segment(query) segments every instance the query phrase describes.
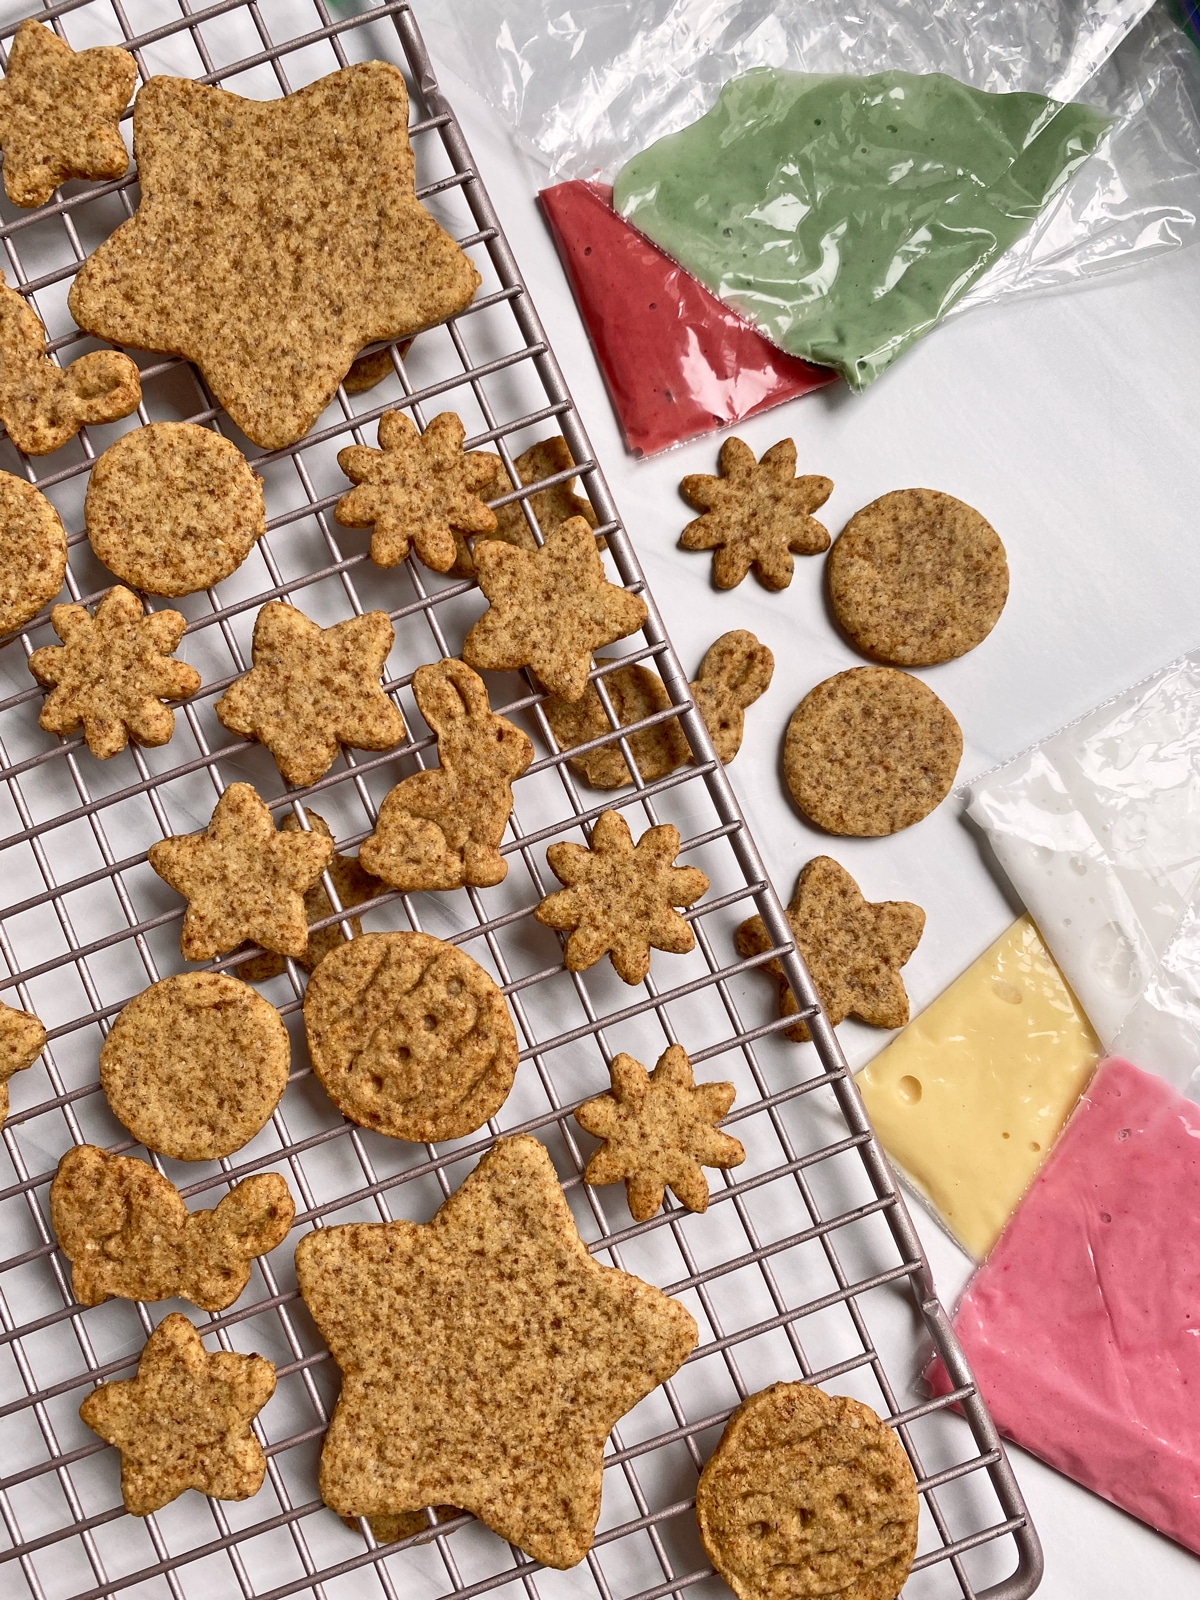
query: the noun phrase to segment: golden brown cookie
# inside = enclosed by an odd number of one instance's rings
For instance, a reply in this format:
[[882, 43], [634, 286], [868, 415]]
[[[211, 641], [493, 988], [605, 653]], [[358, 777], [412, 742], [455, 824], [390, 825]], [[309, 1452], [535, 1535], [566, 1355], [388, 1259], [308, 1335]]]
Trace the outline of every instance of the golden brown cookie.
[[89, 540], [95, 556], [128, 585], [154, 594], [178, 597], [207, 588], [236, 571], [266, 529], [262, 484], [236, 446], [212, 430], [189, 423], [160, 422], [134, 429], [105, 450], [92, 469], [85, 501], [85, 518]]
[[949, 794], [962, 754], [962, 733], [954, 717], [932, 690], [909, 674], [881, 666], [842, 671], [819, 684], [799, 703], [789, 722], [784, 739], [783, 770], [790, 792], [800, 810], [819, 827], [833, 834], [874, 837], [892, 834], [921, 820]]
[[445, 573], [454, 565], [456, 550], [454, 531], [492, 532], [497, 518], [480, 497], [479, 490], [491, 481], [493, 458], [485, 452], [463, 452], [465, 429], [455, 413], [440, 412], [422, 433], [405, 413], [386, 410], [378, 421], [379, 450], [355, 444], [338, 451], [338, 465], [356, 486], [341, 497], [333, 508], [336, 520], [347, 528], [374, 527], [369, 554], [378, 566], [391, 567], [407, 557], [411, 547], [426, 566]]
[[286, 782], [300, 787], [312, 784], [332, 766], [341, 744], [368, 750], [387, 750], [404, 740], [405, 719], [379, 683], [394, 638], [394, 629], [385, 611], [374, 611], [322, 628], [292, 605], [269, 600], [257, 614], [252, 643], [252, 668], [219, 697], [214, 708], [221, 723], [232, 731], [260, 740], [271, 752]]
[[163, 978], [135, 997], [119, 1013], [102, 1048], [99, 1065], [101, 1086], [116, 1117], [147, 1148], [177, 1160], [214, 1160], [238, 1150], [266, 1124], [287, 1084], [290, 1048], [286, 1027], [274, 1008], [246, 984], [220, 973], [194, 972]]
[[583, 1129], [604, 1141], [587, 1163], [583, 1181], [594, 1186], [624, 1181], [630, 1213], [637, 1222], [649, 1220], [661, 1207], [667, 1186], [683, 1207], [703, 1214], [709, 1203], [709, 1187], [701, 1167], [731, 1168], [744, 1162], [746, 1152], [738, 1140], [717, 1130], [716, 1123], [729, 1112], [736, 1095], [730, 1082], [694, 1083], [691, 1062], [680, 1045], [671, 1045], [659, 1058], [652, 1074], [628, 1054], [618, 1054], [610, 1064], [612, 1091], [578, 1106], [574, 1116]]
[[679, 831], [669, 824], [647, 829], [635, 846], [626, 820], [618, 812], [606, 811], [595, 822], [590, 847], [564, 841], [550, 845], [546, 854], [550, 867], [566, 888], [545, 897], [534, 911], [535, 918], [547, 926], [569, 933], [565, 956], [567, 970], [582, 971], [593, 965], [608, 951], [617, 974], [628, 984], [640, 983], [649, 972], [651, 948], [677, 953], [692, 951], [696, 939], [687, 921], [673, 908], [690, 906], [708, 890], [710, 880], [698, 868], [672, 866], [680, 848]]
[[[366, 1519], [377, 1545], [386, 1545], [405, 1539], [414, 1538], [416, 1544], [422, 1545], [434, 1539], [440, 1530], [437, 1526], [431, 1526], [426, 1510], [371, 1516]], [[462, 1514], [455, 1508], [448, 1506], [434, 1507], [436, 1523], [441, 1524]], [[343, 1517], [343, 1523], [357, 1531], [359, 1524], [359, 1518]]]
[[137, 1516], [149, 1516], [191, 1487], [220, 1500], [244, 1500], [258, 1492], [265, 1474], [265, 1455], [249, 1426], [275, 1390], [275, 1365], [258, 1355], [205, 1351], [195, 1327], [180, 1313], [166, 1316], [145, 1343], [134, 1379], [102, 1383], [80, 1406], [80, 1418], [101, 1437], [121, 1451], [121, 1493], [127, 1510]]
[[343, 1374], [343, 1388], [321, 1453], [320, 1488], [324, 1500], [341, 1515], [392, 1516], [434, 1504], [459, 1505], [535, 1559], [560, 1569], [576, 1565], [590, 1549], [600, 1508], [603, 1442], [620, 1417], [677, 1370], [697, 1341], [696, 1323], [684, 1307], [635, 1277], [592, 1260], [578, 1233], [545, 1147], [528, 1135], [498, 1141], [429, 1223], [355, 1224], [310, 1231], [296, 1247], [299, 1290]]
[[458, 659], [420, 666], [413, 678], [413, 691], [423, 716], [437, 736], [439, 767], [406, 777], [389, 791], [380, 807], [374, 833], [360, 847], [360, 859], [368, 870], [390, 885], [403, 890], [428, 890], [494, 886], [507, 876], [507, 863], [498, 851], [513, 806], [512, 782], [526, 770], [533, 758], [533, 744], [515, 724], [491, 712], [486, 688], [478, 675]]
[[[391, 347], [357, 357], [342, 382], [347, 394], [357, 394], [369, 391], [395, 372]], [[396, 356], [403, 360], [414, 341], [407, 339], [395, 343]]]
[[[587, 684], [583, 696], [573, 703], [551, 695], [543, 706], [558, 746], [566, 750], [613, 732], [596, 684], [602, 683], [622, 728], [668, 709], [672, 702], [659, 674], [641, 662], [615, 668]], [[679, 722], [673, 717], [627, 736], [626, 740], [643, 782], [655, 782], [690, 759], [690, 750]], [[569, 761], [591, 787], [602, 790], [618, 789], [633, 781], [619, 745], [612, 743], [572, 756]], [[597, 658], [597, 666], [609, 666], [609, 658]]]
[[745, 710], [762, 696], [770, 685], [774, 667], [773, 653], [747, 630], [734, 630], [721, 635], [706, 652], [696, 679], [690, 686], [695, 704], [703, 719], [722, 765], [727, 764], [737, 755], [743, 739]]
[[134, 115], [134, 151], [142, 193], [138, 211], [91, 254], [74, 279], [67, 304], [79, 326], [112, 342], [176, 354], [194, 362], [238, 428], [265, 450], [286, 447], [310, 430], [363, 347], [428, 328], [469, 304], [481, 279], [466, 256], [417, 200], [404, 76], [388, 62], [353, 64], [278, 100], [256, 101], [179, 78], [156, 76], [138, 94]]
[[826, 565], [830, 597], [836, 619], [863, 654], [900, 666], [931, 665], [958, 657], [980, 644], [996, 624], [1008, 597], [1009, 575], [1004, 546], [981, 514], [948, 494], [926, 489], [906, 489], [883, 495], [853, 516], [835, 542]]
[[46, 351], [46, 332], [39, 316], [20, 294], [0, 281], [0, 417], [16, 447], [32, 457], [49, 454], [73, 437], [82, 425], [106, 423], [127, 416], [136, 409], [142, 396], [137, 365], [127, 355], [114, 351], [99, 351], [81, 356], [64, 368], [52, 361]]
[[[572, 477], [558, 484], [533, 492], [524, 503], [531, 507], [543, 537], [571, 517], [583, 517], [593, 529], [598, 519], [589, 501], [574, 491], [576, 478]], [[575, 465], [566, 439], [556, 436], [534, 444], [513, 461], [519, 487], [526, 487], [566, 471]], [[496, 524], [493, 532], [479, 536], [495, 538], [524, 549], [536, 549], [537, 544], [519, 500], [495, 509]], [[487, 452], [484, 457], [493, 463], [491, 480], [477, 490], [482, 500], [489, 501], [511, 493], [514, 487], [499, 457]], [[456, 558], [452, 571], [457, 577], [475, 577], [476, 568], [471, 549], [462, 533], [455, 526]]]
[[[899, 971], [912, 955], [923, 932], [926, 915], [920, 906], [906, 902], [867, 903], [849, 872], [827, 856], [811, 859], [800, 873], [787, 915], [798, 951], [803, 958], [832, 1026], [851, 1016], [875, 1026], [892, 1029], [903, 1026], [909, 1019], [909, 1001]], [[735, 947], [742, 960], [764, 953], [773, 943], [759, 915], [742, 922], [735, 934]], [[777, 958], [762, 969], [780, 983], [780, 1016], [794, 1015], [800, 1009]], [[810, 1038], [803, 1021], [786, 1030], [787, 1037], [801, 1043]]]
[[573, 517], [550, 531], [540, 549], [530, 552], [493, 539], [481, 540], [474, 553], [480, 586], [490, 607], [471, 628], [462, 646], [462, 659], [478, 670], [514, 670], [530, 666], [550, 691], [571, 702], [584, 695], [593, 650], [638, 630], [648, 615], [644, 601], [606, 580], [592, 529], [582, 517]]
[[75, 52], [47, 28], [28, 18], [17, 30], [8, 57], [6, 76], [0, 83], [0, 146], [3, 150], [3, 181], [8, 198], [19, 207], [42, 206], [67, 178], [115, 179], [124, 176], [130, 161], [118, 124], [137, 80], [137, 65], [131, 53], [109, 45]]
[[28, 482], [0, 470], [0, 635], [20, 628], [61, 591], [67, 567], [66, 535], [58, 515], [49, 501]]
[[742, 1600], [897, 1600], [916, 1552], [919, 1500], [914, 1473], [899, 1438], [866, 1404], [800, 1383], [778, 1383], [745, 1399], [733, 1414], [699, 1480], [695, 1507], [702, 1543], [718, 1573]]
[[180, 949], [186, 960], [205, 961], [249, 941], [279, 955], [302, 957], [308, 948], [308, 924], [304, 896], [314, 887], [333, 856], [333, 839], [315, 830], [287, 833], [277, 830], [270, 811], [251, 785], [234, 782], [223, 791], [204, 832], [169, 837], [149, 847], [149, 862], [158, 875], [189, 902], [181, 930]]
[[46, 1030], [38, 1018], [30, 1013], [0, 1003], [0, 1126], [5, 1121], [9, 1106], [8, 1080], [17, 1072], [29, 1068], [41, 1053], [46, 1044]]
[[825, 527], [811, 516], [832, 494], [833, 482], [822, 476], [796, 476], [796, 446], [790, 438], [771, 446], [757, 463], [751, 449], [737, 437], [729, 437], [721, 447], [719, 458], [720, 477], [700, 474], [686, 476], [679, 487], [688, 504], [704, 513], [686, 526], [678, 542], [683, 550], [714, 551], [713, 582], [719, 590], [737, 586], [752, 568], [761, 585], [770, 590], [783, 590], [793, 577], [793, 554], [813, 555], [829, 548], [829, 536]]
[[151, 1302], [177, 1295], [210, 1312], [231, 1306], [248, 1283], [253, 1259], [278, 1247], [290, 1229], [295, 1208], [284, 1178], [274, 1173], [251, 1176], [236, 1184], [214, 1209], [189, 1212], [177, 1189], [146, 1163], [89, 1145], [75, 1146], [62, 1157], [49, 1193], [51, 1219], [60, 1247], [72, 1265], [72, 1290], [78, 1303], [90, 1307], [112, 1296]]
[[92, 614], [78, 604], [55, 605], [49, 618], [63, 645], [45, 646], [28, 657], [29, 670], [42, 685], [51, 688], [38, 719], [42, 729], [65, 736], [82, 727], [89, 750], [99, 759], [107, 759], [125, 748], [130, 738], [146, 747], [166, 744], [174, 732], [174, 713], [163, 701], [184, 699], [201, 688], [201, 675], [190, 665], [172, 658], [186, 627], [186, 618], [172, 609], [145, 615], [141, 600], [128, 590], [117, 586], [107, 592]]
[[518, 1059], [517, 1037], [501, 991], [483, 968], [455, 946], [421, 933], [365, 934], [331, 952], [314, 971], [304, 998], [304, 1020], [314, 1072], [339, 1110], [352, 1121], [393, 1137], [427, 1143], [461, 1137], [479, 1128], [500, 1109], [512, 1086]]

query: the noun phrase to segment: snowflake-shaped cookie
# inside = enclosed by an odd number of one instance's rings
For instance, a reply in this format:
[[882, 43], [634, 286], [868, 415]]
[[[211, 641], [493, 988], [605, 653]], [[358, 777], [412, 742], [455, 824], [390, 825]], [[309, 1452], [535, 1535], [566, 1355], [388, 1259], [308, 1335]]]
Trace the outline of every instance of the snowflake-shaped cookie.
[[831, 540], [825, 527], [810, 515], [828, 499], [834, 487], [830, 479], [814, 475], [796, 476], [796, 444], [789, 438], [770, 446], [758, 463], [746, 443], [732, 436], [723, 443], [719, 456], [720, 476], [690, 475], [681, 480], [681, 492], [690, 505], [704, 513], [684, 528], [679, 543], [684, 550], [714, 550], [713, 581], [720, 590], [737, 586], [752, 568], [764, 588], [779, 591], [791, 584], [794, 554], [816, 554], [827, 549]]

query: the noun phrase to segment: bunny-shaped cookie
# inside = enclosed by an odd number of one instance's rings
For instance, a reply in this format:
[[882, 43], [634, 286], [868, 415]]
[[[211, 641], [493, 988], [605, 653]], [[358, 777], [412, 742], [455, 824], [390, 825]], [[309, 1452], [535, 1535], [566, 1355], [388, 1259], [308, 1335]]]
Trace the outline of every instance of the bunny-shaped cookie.
[[393, 787], [382, 802], [375, 832], [363, 842], [358, 856], [363, 868], [393, 887], [406, 890], [490, 887], [502, 881], [508, 868], [498, 849], [513, 804], [511, 783], [528, 768], [534, 752], [529, 738], [511, 722], [492, 713], [483, 680], [457, 658], [419, 667], [413, 678], [413, 690], [423, 717], [436, 734], [440, 768], [414, 774]]
[[745, 709], [756, 701], [768, 688], [773, 674], [774, 660], [772, 651], [747, 630], [734, 630], [724, 634], [710, 646], [704, 657], [696, 679], [690, 686], [695, 703], [706, 725], [720, 761], [726, 765], [736, 756], [743, 738]]
[[64, 1154], [50, 1190], [51, 1219], [63, 1252], [72, 1263], [72, 1289], [80, 1305], [96, 1305], [110, 1295], [147, 1301], [179, 1295], [206, 1311], [221, 1311], [235, 1301], [248, 1281], [252, 1259], [275, 1248], [285, 1238], [294, 1217], [294, 1204], [283, 1178], [273, 1173], [252, 1176], [237, 1184], [213, 1209], [190, 1213], [175, 1186], [144, 1162], [84, 1144]]

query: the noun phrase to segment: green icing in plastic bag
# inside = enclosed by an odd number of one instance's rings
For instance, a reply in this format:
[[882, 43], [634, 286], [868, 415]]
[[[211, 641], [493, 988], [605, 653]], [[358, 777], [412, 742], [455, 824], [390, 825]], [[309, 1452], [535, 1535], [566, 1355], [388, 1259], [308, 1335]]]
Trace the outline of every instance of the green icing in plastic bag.
[[699, 121], [652, 145], [623, 166], [614, 186], [614, 207], [674, 259], [787, 352], [836, 369], [860, 391], [935, 323], [993, 261], [1017, 241], [1070, 174], [1094, 151], [1110, 123], [1084, 105], [1065, 105], [1032, 93], [994, 94], [978, 91], [944, 75], [886, 72], [864, 77], [819, 75], [760, 68], [726, 82], [715, 106]]

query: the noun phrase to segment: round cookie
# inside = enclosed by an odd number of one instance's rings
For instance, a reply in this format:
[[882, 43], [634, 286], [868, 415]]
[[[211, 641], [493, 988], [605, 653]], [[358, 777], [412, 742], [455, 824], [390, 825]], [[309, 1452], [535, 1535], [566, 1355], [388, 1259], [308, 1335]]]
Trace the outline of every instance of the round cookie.
[[789, 789], [800, 810], [818, 826], [833, 834], [873, 837], [894, 833], [922, 819], [940, 803], [952, 786], [962, 752], [962, 732], [950, 711], [924, 683], [908, 674], [883, 666], [848, 669], [820, 683], [799, 703], [789, 722], [784, 741], [783, 770]]
[[518, 1056], [516, 1034], [501, 991], [484, 969], [457, 947], [422, 933], [393, 932], [363, 935], [335, 949], [316, 966], [305, 995], [303, 1012], [313, 1069], [332, 1100], [349, 1120], [393, 1137], [426, 1143], [460, 1137], [477, 1130], [500, 1108], [512, 1087]]
[[0, 635], [21, 627], [60, 592], [68, 563], [66, 536], [60, 518], [48, 500], [28, 482], [0, 470]]
[[214, 1160], [238, 1150], [263, 1127], [282, 1095], [288, 1076], [290, 1048], [287, 1031], [277, 1011], [251, 987], [231, 977], [209, 972], [192, 972], [160, 980], [131, 1000], [118, 1016], [100, 1053], [100, 1082], [115, 1116], [147, 1147], [176, 1160]]
[[189, 423], [152, 423], [123, 435], [100, 456], [92, 471], [85, 502], [87, 532], [94, 554], [113, 572], [132, 587], [158, 595], [179, 596], [203, 590], [233, 573], [265, 530], [265, 508], [261, 482], [236, 446], [210, 429]]
[[865, 1404], [797, 1382], [779, 1383], [746, 1399], [732, 1415], [696, 1487], [696, 1511], [702, 1542], [717, 1571], [740, 1600], [897, 1600], [916, 1551], [919, 1499], [913, 1470], [899, 1438]]
[[937, 664], [958, 657], [980, 644], [997, 622], [1008, 596], [1009, 574], [1003, 543], [981, 514], [952, 496], [937, 491], [917, 488], [886, 493], [853, 516], [834, 544], [826, 563], [830, 598], [838, 622], [861, 652], [882, 661], [904, 666]]

